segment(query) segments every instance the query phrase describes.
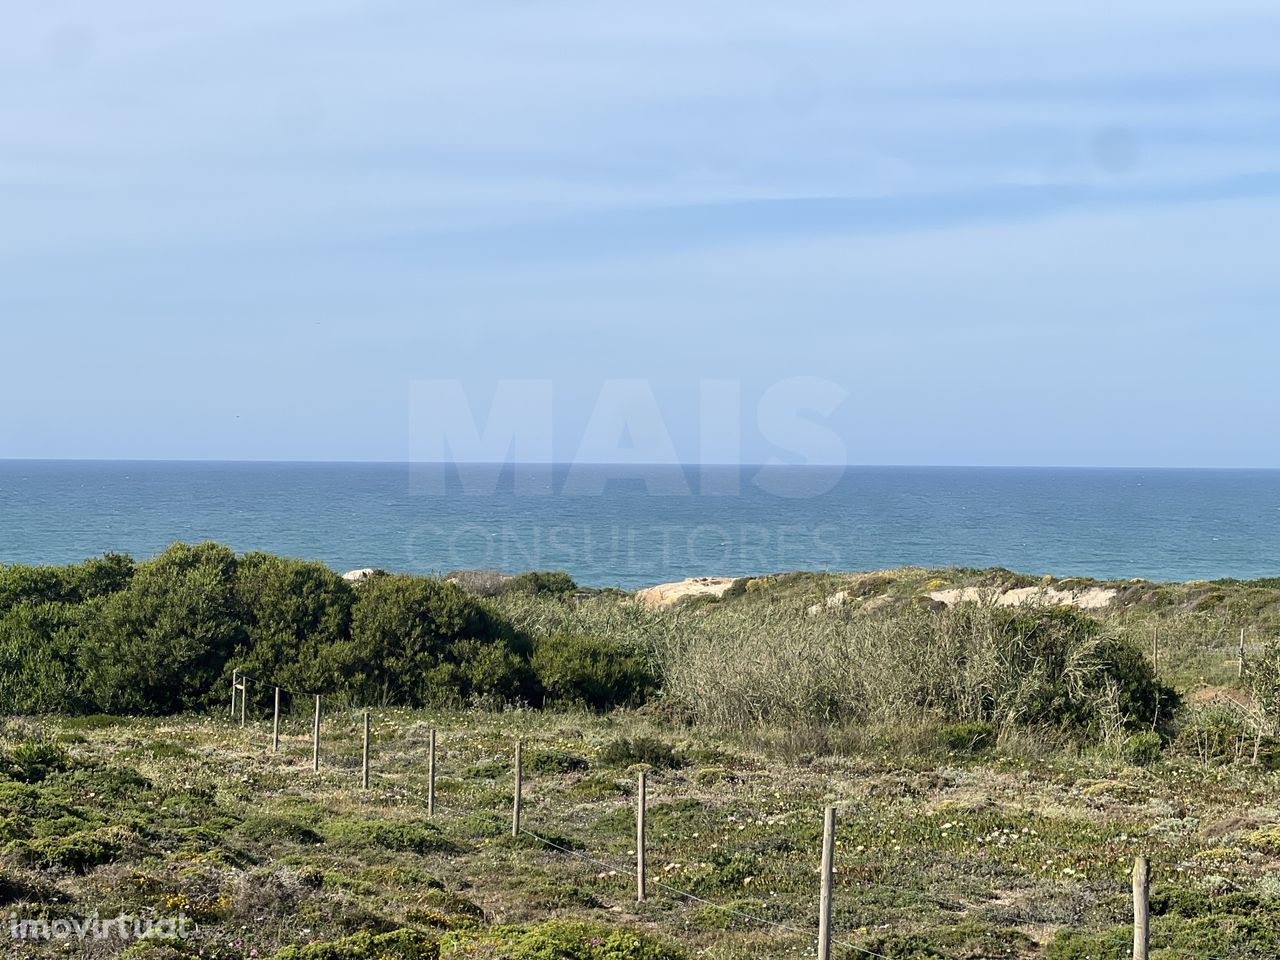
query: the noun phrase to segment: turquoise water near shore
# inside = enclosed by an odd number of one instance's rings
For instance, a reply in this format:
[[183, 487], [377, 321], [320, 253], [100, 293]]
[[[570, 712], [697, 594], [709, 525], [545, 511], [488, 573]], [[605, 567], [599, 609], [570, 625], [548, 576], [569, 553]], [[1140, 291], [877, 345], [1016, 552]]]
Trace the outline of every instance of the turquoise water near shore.
[[323, 561], [340, 570], [369, 566], [424, 573], [470, 568], [568, 570], [583, 584], [632, 588], [694, 575], [745, 575], [796, 569], [854, 570], [904, 565], [1004, 566], [1026, 573], [1177, 580], [1280, 575], [1280, 471], [1222, 470], [858, 467], [492, 467], [472, 464], [440, 469], [406, 464], [310, 463], [0, 461], [0, 562], [65, 563], [112, 550], [147, 558], [175, 540], [219, 540], [241, 551], [262, 550]]

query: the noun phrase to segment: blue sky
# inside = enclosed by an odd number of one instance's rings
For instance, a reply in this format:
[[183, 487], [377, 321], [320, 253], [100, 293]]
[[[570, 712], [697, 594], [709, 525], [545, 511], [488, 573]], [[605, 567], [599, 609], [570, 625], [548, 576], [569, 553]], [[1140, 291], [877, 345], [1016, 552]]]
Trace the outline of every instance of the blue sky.
[[647, 381], [678, 458], [695, 462], [707, 445], [696, 410], [701, 380], [736, 380], [743, 402], [739, 445], [745, 462], [805, 458], [758, 428], [755, 401], [789, 377], [839, 384], [845, 399], [821, 419], [853, 463], [1275, 466], [1280, 289], [1280, 11], [1264, 2], [972, 4], [475, 2], [465, 4], [118, 0], [110, 4], [55, 0], [8, 10], [0, 47], [0, 312], [8, 358], [0, 388], [0, 457], [405, 459], [414, 443], [410, 396], [415, 380], [459, 380], [480, 416], [502, 380], [550, 381], [555, 458], [577, 457], [606, 381]]

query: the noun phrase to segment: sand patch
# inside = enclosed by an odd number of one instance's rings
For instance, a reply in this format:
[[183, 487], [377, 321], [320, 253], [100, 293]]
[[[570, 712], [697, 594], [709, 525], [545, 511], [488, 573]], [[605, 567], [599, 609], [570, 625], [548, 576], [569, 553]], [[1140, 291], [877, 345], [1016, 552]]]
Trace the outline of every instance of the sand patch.
[[[1233, 707], [1248, 710], [1252, 705], [1253, 701], [1251, 695], [1247, 691], [1220, 686], [1206, 686], [1197, 689], [1186, 695], [1185, 699], [1188, 704], [1195, 706], [1218, 706]], [[1231, 664], [1238, 662], [1233, 660]]]
[[677, 582], [657, 585], [637, 591], [636, 598], [649, 607], [662, 608], [671, 606], [686, 598], [698, 596], [722, 596], [734, 582], [735, 578], [719, 577], [693, 577]]
[[953, 606], [960, 603], [990, 603], [1002, 607], [1015, 607], [1025, 605], [1067, 606], [1085, 610], [1096, 610], [1110, 606], [1120, 592], [1116, 588], [1090, 587], [1077, 590], [1061, 590], [1046, 586], [1033, 586], [997, 592], [990, 588], [976, 587], [953, 588], [932, 591], [927, 594], [931, 599]]

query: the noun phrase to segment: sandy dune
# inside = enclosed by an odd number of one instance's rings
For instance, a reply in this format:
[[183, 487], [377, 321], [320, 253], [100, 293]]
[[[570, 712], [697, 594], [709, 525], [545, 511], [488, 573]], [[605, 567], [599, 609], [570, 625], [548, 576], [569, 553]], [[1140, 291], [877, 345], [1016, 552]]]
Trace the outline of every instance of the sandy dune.
[[718, 577], [694, 577], [677, 582], [658, 585], [637, 591], [636, 598], [646, 605], [656, 608], [668, 607], [688, 597], [707, 595], [722, 596], [734, 582], [734, 578]]
[[1069, 606], [1084, 610], [1096, 610], [1109, 606], [1118, 594], [1118, 589], [1091, 587], [1078, 590], [1060, 590], [1046, 585], [1013, 589], [996, 593], [989, 588], [971, 587], [937, 590], [927, 593], [929, 597], [951, 606], [958, 603], [973, 602], [977, 603], [992, 602], [997, 606], [1012, 607], [1028, 604]]

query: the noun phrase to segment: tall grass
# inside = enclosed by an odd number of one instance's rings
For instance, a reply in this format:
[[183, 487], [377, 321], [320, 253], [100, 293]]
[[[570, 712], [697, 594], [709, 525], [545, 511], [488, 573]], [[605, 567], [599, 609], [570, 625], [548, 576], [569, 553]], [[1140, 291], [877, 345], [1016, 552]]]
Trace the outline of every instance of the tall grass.
[[1049, 723], [1112, 726], [1130, 721], [1116, 672], [1114, 643], [1076, 618], [975, 606], [937, 612], [911, 607], [882, 615], [806, 618], [782, 615], [764, 616], [745, 607], [705, 620], [700, 629], [669, 633], [659, 653], [669, 694], [687, 703], [705, 720], [733, 728], [764, 723], [801, 725], [855, 720], [889, 724], [916, 723], [930, 718], [952, 722], [979, 721], [1015, 726]]
[[856, 722], [884, 725], [979, 721], [1010, 727], [1041, 725], [1071, 726], [1108, 739], [1127, 727], [1151, 721], [1163, 695], [1148, 664], [1137, 651], [1108, 637], [1097, 622], [1062, 610], [1011, 610], [979, 605], [934, 611], [910, 604], [873, 615], [836, 611], [808, 617], [802, 606], [745, 600], [716, 604], [693, 604], [658, 613], [631, 601], [605, 597], [578, 603], [549, 603], [529, 598], [503, 598], [500, 611], [532, 634], [582, 633], [608, 637], [651, 655], [666, 698], [684, 706], [698, 720], [740, 731], [765, 724], [798, 728]]

